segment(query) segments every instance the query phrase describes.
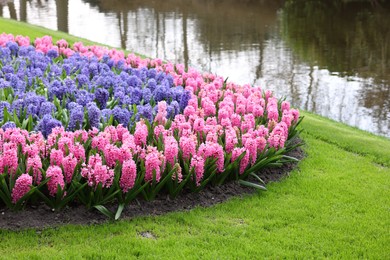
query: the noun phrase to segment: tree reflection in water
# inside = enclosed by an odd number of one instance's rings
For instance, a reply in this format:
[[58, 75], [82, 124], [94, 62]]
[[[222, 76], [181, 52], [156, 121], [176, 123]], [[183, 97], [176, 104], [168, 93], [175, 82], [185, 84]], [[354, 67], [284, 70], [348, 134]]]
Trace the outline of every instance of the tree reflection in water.
[[58, 0], [54, 1], [42, 0], [6, 1], [0, 10], [8, 17], [30, 22], [42, 19], [41, 25], [47, 26], [48, 17], [55, 17], [54, 23], [48, 26], [100, 42], [130, 50], [137, 51], [146, 55], [182, 63], [187, 67], [194, 66], [198, 69], [217, 73], [239, 83], [250, 83], [270, 88], [281, 96], [285, 96], [296, 106], [374, 132], [390, 136], [390, 97], [389, 88], [390, 76], [389, 65], [390, 1], [373, 0], [363, 2], [359, 0], [313, 0], [309, 1], [299, 0], [167, 0], [163, 1], [145, 0], [71, 0]]
[[355, 77], [364, 78], [361, 82], [362, 86], [359, 91], [357, 97], [361, 106], [370, 109], [380, 132], [387, 132], [390, 128], [390, 17], [389, 13], [390, 3], [376, 1], [372, 4], [368, 2], [349, 2], [315, 1], [301, 1], [287, 2], [283, 9], [282, 16], [282, 37], [298, 56], [312, 67], [317, 66], [351, 79]]

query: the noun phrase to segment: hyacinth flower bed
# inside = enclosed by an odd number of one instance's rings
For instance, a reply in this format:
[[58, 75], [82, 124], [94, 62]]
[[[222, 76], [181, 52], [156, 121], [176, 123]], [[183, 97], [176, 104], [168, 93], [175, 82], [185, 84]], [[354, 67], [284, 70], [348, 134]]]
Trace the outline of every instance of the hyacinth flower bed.
[[[143, 59], [132, 54], [126, 56], [123, 52], [98, 46], [84, 46], [81, 42], [70, 45], [64, 40], [53, 43], [50, 36], [37, 38], [32, 45], [28, 37], [1, 34], [0, 42], [0, 204], [11, 209], [21, 209], [27, 204], [46, 203], [49, 207], [58, 210], [72, 203], [80, 203], [89, 208], [95, 208], [111, 218], [119, 218], [122, 210], [131, 201], [140, 196], [151, 201], [159, 194], [167, 194], [174, 199], [184, 190], [198, 192], [208, 185], [220, 185], [228, 181], [237, 180], [242, 184], [260, 189], [266, 189], [256, 172], [266, 167], [276, 167], [296, 159], [285, 154], [299, 145], [293, 142], [298, 133], [296, 127], [301, 121], [298, 110], [292, 109], [287, 101], [277, 100], [270, 91], [264, 91], [259, 87], [231, 83], [218, 76], [207, 73], [200, 73], [193, 69], [185, 70], [183, 65], [166, 63], [158, 59]], [[117, 212], [111, 212], [104, 206], [112, 203], [118, 204]]]

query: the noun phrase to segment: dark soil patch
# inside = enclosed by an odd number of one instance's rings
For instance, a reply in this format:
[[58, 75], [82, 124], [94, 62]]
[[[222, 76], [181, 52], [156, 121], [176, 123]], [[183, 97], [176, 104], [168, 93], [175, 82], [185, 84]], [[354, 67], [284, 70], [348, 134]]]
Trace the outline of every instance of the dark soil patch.
[[[240, 185], [236, 182], [231, 182], [220, 186], [214, 187], [209, 186], [200, 192], [196, 193], [184, 192], [175, 199], [171, 199], [167, 196], [162, 195], [158, 196], [155, 200], [150, 202], [139, 199], [131, 202], [123, 211], [121, 219], [129, 219], [140, 216], [161, 215], [169, 212], [178, 211], [189, 210], [197, 206], [208, 207], [225, 201], [232, 197], [255, 193], [255, 189]], [[0, 206], [0, 229], [15, 230], [20, 230], [29, 228], [40, 229], [68, 224], [83, 225], [100, 224], [108, 221], [107, 217], [96, 210], [88, 210], [82, 205], [74, 205], [67, 207], [59, 212], [52, 211], [50, 208], [43, 204], [37, 206], [27, 205], [24, 210], [15, 212]], [[259, 175], [266, 183], [279, 180], [283, 177], [289, 174], [290, 171], [296, 167], [296, 163], [288, 163], [279, 168], [270, 168], [262, 170]], [[287, 154], [300, 160], [304, 158], [304, 151], [299, 147]], [[112, 211], [116, 207], [112, 205]]]

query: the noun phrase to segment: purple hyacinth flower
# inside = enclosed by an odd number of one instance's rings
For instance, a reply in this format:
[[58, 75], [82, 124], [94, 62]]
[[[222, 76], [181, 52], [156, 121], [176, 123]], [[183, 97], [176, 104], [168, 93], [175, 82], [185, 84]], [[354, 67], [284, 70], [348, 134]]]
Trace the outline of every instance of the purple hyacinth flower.
[[130, 97], [127, 95], [125, 95], [120, 103], [127, 106], [130, 105], [132, 105], [132, 101]]
[[153, 91], [154, 99], [157, 102], [164, 100], [165, 100], [167, 92], [170, 91], [167, 88], [161, 85], [157, 85], [156, 89]]
[[185, 89], [181, 86], [179, 86], [171, 88], [172, 98], [178, 102], [180, 102], [182, 94], [183, 94], [184, 90]]
[[21, 46], [20, 45], [19, 50], [18, 56], [20, 57], [24, 57], [28, 56], [29, 52], [29, 48], [27, 48], [31, 46]]
[[180, 106], [178, 102], [174, 100], [174, 101], [171, 102], [170, 105], [174, 110], [174, 115], [173, 117], [179, 114], [180, 112]]
[[9, 65], [5, 65], [1, 70], [4, 74], [10, 73], [14, 74], [12, 73], [15, 73], [13, 66]]
[[76, 102], [80, 105], [84, 107], [90, 102], [93, 101], [94, 95], [85, 90], [79, 90], [77, 91], [76, 92]]
[[47, 138], [48, 135], [51, 134], [53, 128], [62, 126], [61, 122], [56, 119], [55, 119], [50, 115], [45, 115], [39, 122], [37, 126], [36, 125], [36, 130], [41, 132], [44, 137]]
[[95, 127], [98, 128], [99, 126], [101, 114], [100, 110], [96, 105], [94, 102], [91, 102], [87, 104], [87, 109], [89, 124], [91, 127]]
[[147, 79], [148, 75], [148, 69], [145, 67], [141, 67], [143, 68], [138, 69], [138, 74], [137, 76], [142, 80], [140, 81], [145, 81]]
[[0, 57], [3, 58], [3, 57], [7, 59], [10, 59], [11, 51], [10, 52], [9, 48], [0, 48]]
[[47, 56], [52, 59], [57, 58], [59, 56], [58, 52], [54, 49], [50, 49], [47, 53]]
[[19, 99], [21, 98], [14, 100], [11, 106], [12, 113], [15, 112], [17, 116], [19, 116], [22, 109], [23, 109], [24, 103], [23, 99]]
[[78, 82], [78, 86], [81, 87], [85, 85], [89, 85], [89, 81], [88, 77], [82, 74], [80, 74], [76, 76], [77, 82]]
[[97, 75], [99, 71], [98, 70], [98, 63], [96, 62], [91, 62], [89, 65], [89, 71], [92, 76], [93, 76]]
[[152, 97], [152, 93], [150, 89], [149, 88], [146, 88], [142, 89], [142, 96], [145, 104], [146, 103], [150, 103], [151, 100], [153, 96]]
[[124, 71], [121, 71], [119, 75], [120, 80], [125, 81], [127, 81], [129, 78], [130, 77], [129, 74]]
[[121, 106], [123, 105], [123, 99], [125, 95], [123, 92], [117, 92], [114, 94], [114, 98], [118, 101], [118, 105]]
[[54, 80], [49, 86], [48, 89], [49, 95], [51, 99], [53, 99], [55, 95], [59, 100], [62, 100], [63, 96], [65, 93], [65, 89], [62, 83], [58, 80]]
[[107, 123], [110, 118], [112, 114], [112, 110], [110, 109], [105, 109], [101, 110], [101, 117], [103, 121], [103, 122]]
[[75, 81], [69, 78], [66, 78], [64, 81], [64, 87], [66, 88], [64, 92], [68, 93], [72, 93], [76, 91], [77, 89], [77, 87]]
[[183, 111], [188, 104], [188, 102], [191, 98], [191, 92], [187, 90], [185, 90], [181, 97], [179, 105], [180, 105], [181, 112], [182, 111]]
[[152, 68], [153, 69], [149, 69], [147, 73], [147, 77], [150, 79], [155, 79], [155, 78], [157, 74], [156, 70]]
[[167, 108], [167, 118], [169, 119], [173, 119], [175, 115], [175, 110], [173, 106], [172, 105], [168, 105]]
[[84, 108], [80, 105], [75, 105], [70, 111], [70, 117], [68, 126], [68, 130], [73, 131], [79, 129], [81, 129], [83, 124], [84, 118]]
[[40, 104], [45, 101], [45, 98], [42, 96], [35, 94], [37, 93], [31, 92], [29, 92], [24, 95], [24, 105], [27, 106], [31, 104], [33, 104], [35, 106], [40, 107]]
[[51, 78], [52, 77], [57, 77], [61, 75], [62, 71], [60, 67], [54, 64], [52, 65], [51, 65], [49, 74]]
[[7, 129], [12, 128], [16, 128], [16, 124], [13, 122], [6, 122], [1, 128], [5, 131]]
[[28, 117], [30, 114], [33, 118], [37, 118], [38, 117], [39, 107], [33, 104], [29, 104], [27, 107], [26, 112]]
[[99, 108], [102, 109], [106, 108], [107, 102], [109, 98], [109, 93], [106, 89], [102, 88], [97, 88], [95, 92], [95, 99], [98, 104]]
[[110, 72], [111, 70], [110, 66], [104, 63], [98, 63], [98, 71], [103, 74], [105, 73], [103, 72]]
[[69, 111], [70, 111], [74, 108], [78, 106], [79, 105], [75, 102], [69, 102], [66, 106]]
[[155, 79], [149, 79], [147, 85], [147, 87], [151, 90], [149, 91], [154, 91], [157, 85], [157, 83]]
[[87, 66], [83, 66], [85, 67], [81, 68], [80, 74], [84, 75], [89, 78], [90, 77], [90, 73], [88, 67]]
[[133, 75], [129, 77], [127, 81], [127, 84], [132, 87], [140, 88], [142, 86], [142, 82], [137, 76]]
[[43, 102], [41, 105], [39, 113], [40, 117], [43, 117], [45, 115], [51, 115], [54, 111], [55, 113], [56, 109], [55, 105], [51, 102], [45, 101], [47, 102]]
[[142, 99], [142, 90], [138, 88], [133, 88], [133, 89], [130, 95], [132, 96], [130, 96], [131, 98], [131, 102], [132, 104], [136, 104], [136, 105], [140, 104], [140, 103]]
[[66, 74], [67, 75], [69, 76], [71, 74], [72, 68], [70, 64], [63, 64], [63, 66], [62, 67]]
[[147, 104], [143, 106], [141, 105], [137, 106], [136, 122], [137, 121], [139, 121], [140, 117], [141, 117], [149, 121], [149, 122], [153, 122], [153, 117], [154, 119], [153, 113], [153, 109], [151, 105], [149, 104]]
[[2, 78], [0, 78], [0, 89], [5, 88], [6, 88], [10, 87], [10, 83]]
[[6, 47], [11, 51], [11, 54], [16, 56], [18, 54], [19, 48], [18, 44], [17, 44], [14, 42], [9, 41], [9, 42], [6, 43]]
[[112, 111], [114, 118], [118, 123], [123, 125], [123, 126], [127, 127], [130, 121], [130, 119], [132, 115], [127, 109], [123, 109], [117, 106]]

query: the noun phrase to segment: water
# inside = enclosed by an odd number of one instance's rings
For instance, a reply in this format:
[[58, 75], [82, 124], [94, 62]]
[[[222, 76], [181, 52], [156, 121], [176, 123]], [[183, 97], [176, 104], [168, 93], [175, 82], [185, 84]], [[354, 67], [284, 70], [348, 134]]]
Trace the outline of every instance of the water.
[[266, 0], [260, 1], [240, 0], [135, 0], [131, 1], [67, 0], [14, 1], [0, 0], [0, 14], [4, 17], [25, 21], [52, 29], [60, 30], [101, 43], [134, 51], [152, 57], [156, 57], [215, 73], [237, 83], [259, 85], [266, 89], [271, 89], [280, 97], [284, 96], [295, 106], [350, 125], [390, 138], [390, 5], [379, 0], [373, 0], [365, 2], [351, 0], [327, 1], [300, 1]]

